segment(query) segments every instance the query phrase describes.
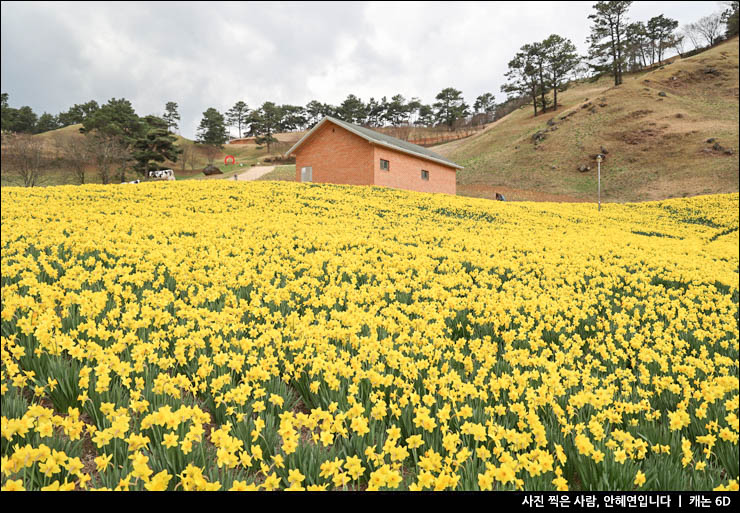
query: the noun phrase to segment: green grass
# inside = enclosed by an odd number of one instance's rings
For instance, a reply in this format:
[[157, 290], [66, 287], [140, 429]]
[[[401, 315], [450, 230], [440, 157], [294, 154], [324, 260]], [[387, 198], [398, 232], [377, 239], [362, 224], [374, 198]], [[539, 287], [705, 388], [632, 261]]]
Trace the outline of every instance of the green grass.
[[284, 165], [276, 166], [274, 170], [257, 179], [259, 180], [282, 181], [295, 181], [295, 176], [296, 171], [295, 164], [291, 164], [289, 165]]

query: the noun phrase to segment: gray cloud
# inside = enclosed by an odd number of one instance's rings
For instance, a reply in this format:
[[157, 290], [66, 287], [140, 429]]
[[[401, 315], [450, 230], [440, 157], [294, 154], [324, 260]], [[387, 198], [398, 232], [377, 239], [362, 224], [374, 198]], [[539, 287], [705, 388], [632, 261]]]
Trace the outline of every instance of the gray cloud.
[[[408, 98], [416, 96], [429, 103], [444, 86], [460, 88], [469, 102], [488, 90], [502, 100], [500, 89], [508, 62], [522, 44], [543, 39], [554, 32], [570, 38], [584, 54], [592, 2], [408, 3], [344, 3], [262, 2], [256, 3], [2, 2], [1, 86], [13, 106], [30, 105], [35, 111], [56, 113], [93, 98], [101, 104], [113, 97], [130, 99], [139, 114], [161, 113], [167, 100], [179, 102], [182, 134], [192, 138], [203, 113], [209, 106], [225, 111], [239, 99], [254, 107], [265, 101], [305, 105], [311, 99], [338, 104], [351, 92], [366, 100], [400, 93]], [[684, 24], [722, 8], [719, 2], [635, 2], [630, 11], [631, 20], [645, 20], [662, 12]]]

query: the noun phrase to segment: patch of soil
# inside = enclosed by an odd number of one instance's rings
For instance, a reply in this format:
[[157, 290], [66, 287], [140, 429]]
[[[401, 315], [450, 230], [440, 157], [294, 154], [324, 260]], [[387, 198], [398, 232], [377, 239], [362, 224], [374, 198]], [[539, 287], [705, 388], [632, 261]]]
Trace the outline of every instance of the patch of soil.
[[652, 128], [644, 128], [642, 129], [630, 130], [613, 134], [617, 139], [631, 145], [636, 145], [650, 142], [663, 133], [660, 129]]
[[638, 119], [646, 116], [654, 112], [652, 110], [644, 109], [640, 109], [642, 110], [637, 110], [630, 113], [623, 118], [623, 120], [629, 120]]
[[708, 67], [702, 67], [693, 71], [687, 72], [680, 71], [666, 80], [662, 82], [667, 88], [678, 90], [707, 83], [715, 82], [715, 85], [721, 87], [725, 81], [726, 73], [722, 70], [710, 66]]

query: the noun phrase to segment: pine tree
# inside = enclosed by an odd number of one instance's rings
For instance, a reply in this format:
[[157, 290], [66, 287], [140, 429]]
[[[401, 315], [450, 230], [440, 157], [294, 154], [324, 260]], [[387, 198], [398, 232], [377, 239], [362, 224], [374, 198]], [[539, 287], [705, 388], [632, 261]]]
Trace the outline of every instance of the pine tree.
[[484, 114], [484, 122], [488, 122], [492, 121], [495, 115], [495, 111], [496, 107], [495, 102], [495, 97], [492, 93], [488, 92], [477, 97], [473, 107], [476, 114]]
[[249, 110], [247, 104], [243, 101], [237, 101], [233, 107], [226, 113], [226, 121], [229, 126], [237, 127], [238, 129], [239, 138], [242, 138], [242, 127], [246, 126], [249, 115]]
[[175, 145], [177, 139], [169, 133], [169, 126], [167, 121], [161, 118], [149, 115], [143, 118], [144, 132], [140, 138], [135, 142], [133, 147], [134, 151], [133, 155], [136, 162], [134, 169], [142, 175], [146, 176], [147, 172], [159, 169], [161, 164], [168, 160], [172, 162], [177, 162], [179, 156], [183, 151]]
[[178, 103], [170, 101], [166, 103], [165, 112], [163, 118], [167, 126], [167, 131], [173, 131], [179, 127], [178, 121], [181, 119], [177, 109], [178, 109]]
[[319, 122], [323, 116], [323, 107], [322, 103], [316, 100], [312, 100], [306, 105], [305, 110], [306, 117], [309, 128], [311, 128]]
[[738, 14], [740, 7], [740, 1], [735, 0], [726, 2], [728, 8], [722, 13], [721, 19], [726, 25], [725, 37], [729, 38], [738, 35]]
[[446, 124], [450, 132], [453, 128], [455, 121], [468, 115], [469, 109], [462, 96], [462, 92], [451, 87], [444, 88], [435, 98], [439, 100], [433, 104], [435, 111], [435, 116], [437, 121]]
[[565, 79], [573, 70], [580, 60], [575, 46], [571, 41], [556, 34], [553, 34], [543, 41], [542, 46], [543, 52], [545, 56], [546, 78], [545, 82], [542, 86], [543, 91], [546, 87], [553, 90], [553, 109], [557, 109], [557, 93], [564, 91], [567, 86]]
[[305, 127], [306, 123], [307, 123], [306, 112], [304, 108], [300, 106], [285, 104], [287, 105], [281, 105], [280, 108], [282, 115], [279, 127], [280, 130], [285, 132], [299, 129]]
[[650, 39], [653, 57], [651, 64], [655, 62], [656, 57], [658, 62], [663, 61], [663, 54], [665, 50], [671, 47], [675, 39], [673, 33], [678, 26], [678, 21], [668, 18], [661, 14], [648, 20], [646, 27], [647, 34]]
[[59, 128], [59, 125], [56, 116], [53, 115], [46, 112], [44, 112], [39, 118], [35, 126], [34, 133], [41, 133], [50, 131]]
[[343, 120], [352, 123], [362, 123], [367, 116], [367, 108], [361, 99], [353, 94], [349, 94], [339, 107], [339, 117]]
[[87, 116], [82, 123], [81, 133], [86, 133], [94, 132], [119, 139], [121, 143], [130, 148], [134, 143], [142, 134], [144, 127], [130, 102], [124, 98], [118, 99], [112, 98], [109, 102]]
[[537, 116], [538, 112], [538, 106], [537, 95], [539, 91], [538, 69], [534, 64], [534, 53], [536, 49], [531, 44], [525, 44], [515, 56], [508, 64], [509, 69], [505, 75], [508, 81], [507, 83], [501, 86], [501, 90], [506, 93], [509, 98], [525, 96], [531, 99], [534, 110], [534, 115]]
[[418, 110], [418, 117], [415, 123], [417, 125], [429, 127], [433, 126], [434, 122], [434, 112], [433, 108], [429, 105], [421, 105]]
[[266, 102], [257, 110], [252, 112], [250, 119], [250, 126], [249, 133], [254, 136], [257, 144], [266, 145], [269, 154], [271, 150], [271, 146], [278, 140], [273, 136], [279, 130], [283, 116], [282, 108], [271, 102]]
[[224, 117], [219, 111], [214, 108], [208, 108], [205, 112], [197, 130], [196, 138], [196, 142], [200, 144], [209, 145], [218, 148], [223, 148], [224, 143], [228, 140], [228, 134]]
[[588, 40], [589, 44], [589, 58], [597, 62], [590, 65], [598, 73], [610, 70], [614, 77], [615, 85], [620, 85], [622, 81], [626, 37], [626, 28], [629, 24], [626, 14], [632, 2], [623, 0], [617, 1], [599, 1], [593, 7], [596, 12], [587, 17], [592, 20], [591, 33]]

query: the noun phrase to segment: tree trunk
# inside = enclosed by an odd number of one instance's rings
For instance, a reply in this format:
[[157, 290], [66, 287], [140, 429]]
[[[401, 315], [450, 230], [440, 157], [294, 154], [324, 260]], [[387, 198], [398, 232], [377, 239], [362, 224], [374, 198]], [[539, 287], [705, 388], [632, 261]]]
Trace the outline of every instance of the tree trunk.
[[543, 67], [541, 62], [540, 64], [539, 72], [540, 78], [541, 95], [542, 107], [542, 111], [543, 113], [546, 109], [545, 94], [545, 87], [543, 73]]
[[616, 65], [618, 72], [618, 82], [616, 85], [622, 84], [622, 74], [621, 51], [621, 47], [619, 29], [619, 18], [617, 18], [616, 31], [615, 29], [616, 35], [616, 50], [617, 60]]
[[617, 66], [617, 57], [615, 41], [615, 33], [613, 25], [613, 22], [610, 21], [610, 26], [611, 46], [613, 62], [612, 66], [615, 85], [619, 85], [619, 78]]

